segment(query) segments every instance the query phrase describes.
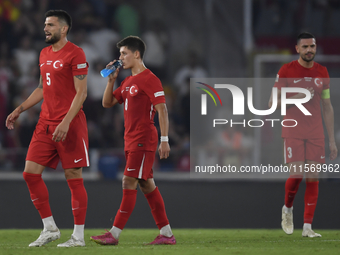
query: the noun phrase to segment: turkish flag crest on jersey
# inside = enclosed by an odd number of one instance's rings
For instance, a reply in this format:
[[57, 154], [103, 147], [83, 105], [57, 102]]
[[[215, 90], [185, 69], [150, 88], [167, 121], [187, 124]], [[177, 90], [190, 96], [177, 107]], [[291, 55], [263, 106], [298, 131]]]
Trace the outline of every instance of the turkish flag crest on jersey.
[[52, 65], [55, 70], [58, 71], [62, 70], [64, 65], [64, 63], [62, 59], [60, 59], [55, 61], [54, 61]]
[[134, 84], [130, 87], [129, 92], [131, 96], [136, 96], [138, 93], [139, 89], [137, 85], [135, 84]]
[[314, 83], [315, 81], [315, 85], [319, 87], [323, 85], [323, 79], [321, 78], [315, 78]]

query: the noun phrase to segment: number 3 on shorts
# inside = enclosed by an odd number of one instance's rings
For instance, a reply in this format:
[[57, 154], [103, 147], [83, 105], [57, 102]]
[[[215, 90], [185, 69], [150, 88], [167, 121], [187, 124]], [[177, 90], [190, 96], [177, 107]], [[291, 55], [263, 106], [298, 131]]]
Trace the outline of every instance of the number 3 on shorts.
[[292, 149], [293, 148], [289, 147], [287, 149], [288, 154], [288, 158], [292, 158]]

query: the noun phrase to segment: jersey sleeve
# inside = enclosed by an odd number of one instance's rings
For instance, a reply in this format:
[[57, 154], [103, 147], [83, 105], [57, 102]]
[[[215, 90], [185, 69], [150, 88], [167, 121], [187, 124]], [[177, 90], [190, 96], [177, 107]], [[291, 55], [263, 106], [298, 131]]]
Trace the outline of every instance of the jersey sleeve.
[[275, 87], [279, 88], [281, 90], [282, 87], [287, 87], [287, 78], [286, 69], [287, 69], [286, 65], [283, 65], [280, 69], [277, 75], [274, 86]]
[[39, 66], [40, 68], [41, 62], [41, 61], [43, 50], [41, 50], [39, 56], [39, 64], [38, 62]]
[[86, 57], [84, 52], [81, 48], [77, 48], [74, 52], [74, 56], [71, 63], [72, 70], [72, 74], [73, 76], [80, 75], [86, 75], [88, 72], [88, 64], [86, 61]]
[[44, 48], [40, 51], [39, 58], [39, 69], [41, 65], [44, 60], [44, 59], [46, 55], [46, 48]]
[[330, 88], [330, 79], [329, 74], [326, 67], [324, 67], [323, 76], [324, 77], [323, 82], [324, 80], [323, 85], [323, 90], [326, 90]]
[[119, 87], [113, 91], [113, 95], [118, 101], [120, 105], [121, 103], [122, 105], [123, 101], [121, 90], [124, 80]]
[[160, 103], [165, 103], [165, 96], [163, 88], [161, 82], [157, 77], [153, 76], [147, 80], [146, 85], [144, 89], [144, 91], [150, 99], [151, 103], [154, 105], [156, 105]]

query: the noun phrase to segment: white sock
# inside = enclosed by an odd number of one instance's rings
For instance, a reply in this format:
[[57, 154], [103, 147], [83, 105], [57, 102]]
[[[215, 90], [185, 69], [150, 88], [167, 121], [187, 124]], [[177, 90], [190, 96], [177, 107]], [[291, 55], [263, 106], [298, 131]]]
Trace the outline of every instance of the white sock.
[[122, 230], [114, 226], [113, 226], [109, 232], [111, 233], [116, 240], [118, 240], [120, 235], [122, 231]]
[[308, 223], [304, 223], [303, 228], [304, 230], [308, 229], [312, 229], [311, 226], [312, 225]]
[[293, 206], [289, 208], [284, 205], [284, 209], [285, 213], [292, 213], [293, 211]]
[[167, 237], [171, 237], [173, 234], [170, 226], [169, 224], [165, 226], [160, 229], [160, 234]]
[[54, 220], [53, 216], [52, 216], [42, 219], [43, 224], [44, 228], [44, 230], [54, 231], [58, 229]]
[[74, 225], [74, 226], [73, 237], [74, 235], [77, 239], [81, 240], [84, 240], [84, 225]]

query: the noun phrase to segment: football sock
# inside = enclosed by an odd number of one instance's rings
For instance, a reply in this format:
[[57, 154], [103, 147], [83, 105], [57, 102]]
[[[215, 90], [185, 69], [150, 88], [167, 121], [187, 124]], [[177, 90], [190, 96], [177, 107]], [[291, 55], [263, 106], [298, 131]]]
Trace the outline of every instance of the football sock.
[[86, 215], [88, 199], [87, 195], [82, 178], [76, 178], [74, 179], [68, 179], [67, 182], [71, 192], [71, 198], [72, 210], [74, 218], [74, 230], [73, 235], [79, 239], [83, 240], [84, 238], [84, 227]]
[[80, 240], [84, 240], [84, 225], [74, 225], [74, 229], [73, 234], [76, 238]]
[[284, 205], [284, 209], [285, 213], [292, 213], [293, 211], [293, 206], [289, 208], [287, 207], [285, 206], [287, 205]]
[[291, 208], [293, 206], [293, 202], [296, 194], [298, 190], [300, 184], [303, 178], [302, 176], [290, 176], [287, 180], [285, 184], [285, 205], [287, 208]]
[[42, 220], [44, 226], [44, 229], [42, 230], [46, 230], [53, 231], [58, 229], [55, 223], [53, 216], [48, 217], [43, 219]]
[[49, 194], [46, 186], [42, 178], [41, 179], [41, 174], [33, 174], [25, 172], [23, 172], [23, 177], [26, 182], [27, 185], [29, 190], [31, 199], [34, 205], [38, 211], [42, 219], [52, 216], [52, 215], [49, 203]]
[[148, 202], [151, 209], [151, 212], [156, 223], [156, 224], [160, 230], [165, 226], [168, 225], [169, 227], [165, 228], [170, 230], [170, 231], [164, 231], [166, 235], [164, 235], [169, 237], [172, 236], [172, 232], [170, 236], [167, 235], [169, 235], [171, 231], [169, 222], [166, 214], [164, 202], [157, 186], [156, 189], [148, 194], [144, 194]]
[[311, 229], [311, 224], [309, 223], [304, 223], [303, 228], [303, 230], [310, 229]]
[[304, 200], [305, 200], [304, 219], [304, 223], [308, 223], [311, 224], [313, 220], [315, 210], [317, 202], [318, 196], [318, 187], [319, 183], [318, 181], [316, 182], [306, 182], [306, 188]]
[[169, 224], [165, 226], [160, 229], [160, 234], [167, 237], [171, 237], [173, 234], [170, 226]]
[[120, 235], [122, 231], [122, 230], [114, 226], [113, 226], [109, 232], [111, 233], [116, 240], [118, 240]]
[[[121, 230], [123, 230], [135, 206], [137, 195], [137, 190], [123, 189], [123, 195], [121, 203], [114, 220], [113, 226]], [[120, 236], [118, 235], [117, 239]]]

